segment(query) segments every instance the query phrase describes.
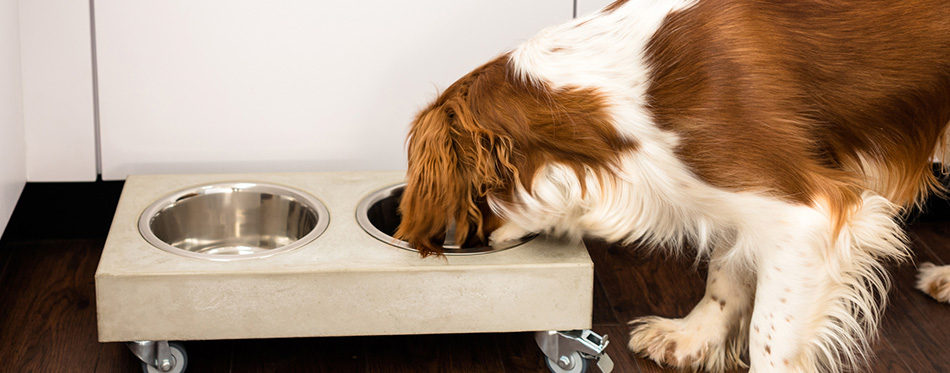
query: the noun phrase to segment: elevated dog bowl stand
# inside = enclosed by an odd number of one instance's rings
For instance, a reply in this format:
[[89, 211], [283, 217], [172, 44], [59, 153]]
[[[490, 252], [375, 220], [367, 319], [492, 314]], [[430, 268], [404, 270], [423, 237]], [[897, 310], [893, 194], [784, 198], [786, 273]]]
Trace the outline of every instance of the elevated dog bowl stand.
[[[520, 246], [490, 254], [420, 258], [417, 253], [393, 247], [366, 234], [357, 223], [356, 207], [361, 199], [376, 190], [402, 181], [404, 172], [338, 172], [312, 173], [130, 176], [126, 181], [95, 277], [99, 342], [125, 342], [150, 371], [177, 371], [184, 368], [184, 348], [168, 341], [417, 334], [521, 332], [536, 331], [536, 338], [553, 371], [583, 372], [591, 358], [609, 371], [610, 363], [603, 350], [608, 340], [589, 331], [592, 317], [593, 265], [583, 242], [567, 242], [542, 235]], [[213, 261], [177, 255], [154, 247], [144, 239], [136, 225], [140, 216], [151, 203], [181, 189], [224, 182], [261, 183], [286, 186], [308, 194], [323, 202], [329, 214], [329, 224], [323, 234], [299, 248], [269, 257], [229, 261]]]

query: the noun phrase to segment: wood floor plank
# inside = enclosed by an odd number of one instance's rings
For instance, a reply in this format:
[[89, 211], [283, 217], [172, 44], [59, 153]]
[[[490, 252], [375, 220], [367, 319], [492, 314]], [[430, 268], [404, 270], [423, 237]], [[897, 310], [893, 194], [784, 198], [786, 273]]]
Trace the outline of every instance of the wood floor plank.
[[684, 317], [703, 296], [705, 287], [704, 272], [702, 268], [694, 268], [692, 260], [685, 257], [675, 258], [661, 253], [649, 254], [646, 249], [635, 246], [611, 245], [599, 240], [588, 240], [586, 242], [598, 276], [613, 311], [619, 321], [626, 322], [638, 317], [655, 315], [666, 317]]
[[[94, 372], [98, 373], [137, 372], [141, 372], [141, 363], [123, 343], [101, 343], [99, 349], [97, 363]], [[194, 370], [189, 369], [189, 371], [198, 371]]]
[[188, 355], [188, 372], [226, 373], [239, 371], [232, 368], [234, 357], [237, 353], [234, 344], [235, 341], [225, 340], [221, 341], [215, 340], [213, 341], [191, 341], [179, 342], [185, 349]]
[[[950, 335], [950, 306], [935, 301], [914, 288], [917, 270], [914, 262], [892, 266], [893, 286], [889, 295], [889, 304], [884, 316], [881, 335], [888, 340], [896, 352], [912, 372], [950, 372]], [[926, 251], [918, 251], [918, 261], [933, 261], [937, 259]], [[920, 228], [911, 226], [911, 231], [916, 235]]]
[[637, 362], [643, 359], [633, 355], [627, 347], [627, 334], [629, 331], [626, 325], [609, 325], [598, 327], [599, 332], [608, 336], [609, 343], [607, 347], [607, 353], [615, 365], [614, 373], [634, 373], [643, 371]]
[[543, 360], [543, 354], [535, 341], [534, 333], [528, 332], [523, 333], [500, 333], [495, 335], [495, 340], [504, 369], [505, 373], [537, 373], [550, 372], [544, 367]]
[[403, 372], [501, 372], [505, 369], [497, 346], [494, 342], [495, 336], [491, 334], [448, 334], [444, 335], [418, 335], [366, 337], [364, 348], [366, 359], [366, 373]]
[[96, 330], [95, 295], [93, 277], [103, 242], [98, 240], [83, 240], [74, 242], [56, 241], [7, 245], [3, 250], [9, 250], [8, 266], [0, 283], [0, 332], [0, 357], [2, 368], [18, 372], [95, 371], [99, 349]]
[[893, 346], [887, 338], [881, 338], [875, 345], [873, 351], [874, 355], [869, 362], [869, 371], [875, 373], [911, 373], [913, 372], [904, 360], [902, 356], [895, 350]]
[[316, 373], [327, 372], [363, 372], [365, 360], [363, 353], [363, 339], [353, 337], [339, 338], [302, 338], [238, 340], [230, 341], [215, 341], [216, 344], [230, 343], [229, 351], [233, 351], [230, 368], [232, 373], [249, 373], [312, 372]]
[[928, 251], [931, 256], [929, 261], [933, 262], [938, 265], [945, 265], [950, 264], [950, 221], [944, 221], [927, 221], [916, 223], [909, 228], [918, 245], [916, 252], [918, 254], [922, 251]]
[[625, 324], [626, 322], [618, 319], [612, 308], [607, 295], [595, 270], [594, 282], [593, 305], [592, 325], [606, 325]]

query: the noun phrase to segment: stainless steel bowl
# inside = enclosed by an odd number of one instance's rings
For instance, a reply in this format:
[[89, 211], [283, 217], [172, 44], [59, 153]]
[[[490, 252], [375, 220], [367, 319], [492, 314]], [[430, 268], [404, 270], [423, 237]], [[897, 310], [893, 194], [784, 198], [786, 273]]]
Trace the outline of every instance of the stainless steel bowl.
[[154, 202], [141, 215], [138, 223], [139, 231], [146, 240], [155, 247], [176, 254], [194, 258], [223, 261], [266, 257], [293, 250], [307, 244], [325, 231], [329, 222], [329, 214], [325, 206], [317, 199], [307, 194], [287, 187], [263, 183], [243, 182], [228, 182], [194, 187], [173, 193]]
[[[380, 189], [363, 198], [357, 207], [357, 220], [360, 226], [369, 234], [380, 241], [405, 250], [416, 251], [409, 243], [392, 237], [401, 222], [401, 216], [398, 209], [405, 187], [405, 182]], [[525, 237], [519, 240], [510, 241], [498, 246], [460, 247], [454, 240], [454, 224], [450, 223], [445, 242], [443, 244], [444, 255], [469, 255], [491, 253], [513, 248], [531, 240], [534, 236]]]

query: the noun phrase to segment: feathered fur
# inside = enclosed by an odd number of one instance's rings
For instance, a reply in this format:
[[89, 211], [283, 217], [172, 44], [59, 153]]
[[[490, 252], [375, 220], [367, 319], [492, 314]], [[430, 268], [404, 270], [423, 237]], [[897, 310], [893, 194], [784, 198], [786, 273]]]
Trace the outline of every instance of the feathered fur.
[[416, 118], [410, 130], [408, 183], [400, 208], [403, 219], [396, 236], [413, 244], [423, 255], [439, 254], [446, 226], [454, 221], [457, 242], [499, 242], [538, 232], [600, 237], [612, 241], [649, 243], [676, 252], [691, 246], [712, 263], [705, 299], [684, 319], [647, 318], [635, 321], [630, 348], [668, 365], [716, 371], [748, 364], [755, 371], [842, 371], [865, 365], [890, 285], [882, 262], [909, 257], [907, 243], [899, 223], [900, 213], [941, 189], [930, 171], [932, 157], [945, 153], [950, 101], [950, 2], [934, 0], [811, 0], [789, 1], [727, 0], [620, 0], [598, 12], [548, 29], [455, 82]]

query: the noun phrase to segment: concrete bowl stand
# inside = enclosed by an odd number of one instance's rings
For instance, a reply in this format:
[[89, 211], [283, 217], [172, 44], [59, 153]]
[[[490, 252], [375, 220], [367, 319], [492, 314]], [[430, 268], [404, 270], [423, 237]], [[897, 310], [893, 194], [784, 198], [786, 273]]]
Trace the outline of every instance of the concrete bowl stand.
[[[167, 175], [131, 176], [126, 181], [95, 277], [99, 342], [126, 342], [149, 367], [168, 372], [169, 341], [302, 337], [535, 331], [540, 346], [555, 371], [576, 371], [575, 357], [599, 361], [607, 340], [590, 332], [592, 315], [593, 265], [583, 242], [567, 242], [542, 235], [520, 246], [491, 254], [422, 259], [416, 253], [392, 247], [366, 234], [357, 223], [355, 208], [361, 199], [377, 189], [403, 181], [404, 172], [338, 172], [314, 173]], [[136, 227], [140, 215], [150, 203], [172, 192], [194, 186], [228, 181], [261, 182], [286, 186], [308, 193], [322, 201], [329, 211], [329, 227], [319, 238], [296, 250], [265, 258], [231, 261], [210, 261], [181, 256], [157, 249], [145, 241]]]

